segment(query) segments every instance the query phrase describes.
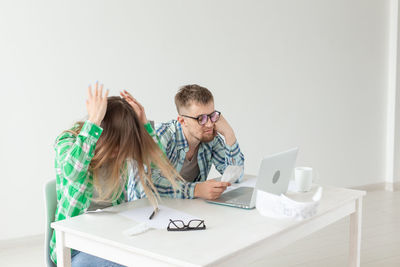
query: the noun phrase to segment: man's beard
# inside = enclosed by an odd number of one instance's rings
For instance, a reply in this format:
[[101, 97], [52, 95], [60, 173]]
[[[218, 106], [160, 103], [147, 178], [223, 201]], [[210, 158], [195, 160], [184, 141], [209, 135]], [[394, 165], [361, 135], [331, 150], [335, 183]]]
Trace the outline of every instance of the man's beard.
[[207, 143], [213, 140], [217, 134], [216, 130], [214, 129], [212, 134], [205, 135], [201, 135], [203, 136], [199, 139], [200, 142]]

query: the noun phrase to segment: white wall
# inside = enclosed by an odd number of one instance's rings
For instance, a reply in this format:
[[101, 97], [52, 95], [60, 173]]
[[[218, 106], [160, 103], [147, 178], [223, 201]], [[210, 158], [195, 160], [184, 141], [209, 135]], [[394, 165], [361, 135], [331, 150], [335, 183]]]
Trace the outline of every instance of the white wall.
[[396, 136], [395, 143], [395, 149], [396, 147], [394, 161], [395, 168], [393, 180], [393, 183], [400, 183], [400, 14], [400, 7], [399, 0], [392, 0], [392, 6], [398, 7], [395, 11], [397, 11], [397, 27], [394, 27], [397, 32], [397, 43], [396, 48], [397, 46], [396, 60], [395, 65], [396, 63], [396, 67], [395, 86], [396, 96], [395, 115], [396, 113], [395, 122], [395, 138]]
[[[388, 94], [387, 107], [388, 111], [387, 144], [387, 159], [386, 163], [388, 172], [386, 176], [386, 180], [388, 183], [396, 183], [400, 182], [400, 44], [399, 39], [400, 35], [399, 18], [400, 9], [399, 0], [391, 0], [390, 3], [391, 12], [389, 39], [389, 59]], [[389, 189], [391, 189], [390, 184], [388, 185]]]
[[311, 165], [319, 171], [321, 183], [343, 186], [352, 186], [383, 182], [385, 173], [385, 131], [389, 1], [327, 0], [240, 1], [236, 0], [208, 1], [130, 1], [20, 1], [2, 0], [0, 5], [0, 75], [2, 102], [0, 106], [1, 122], [0, 141], [2, 219], [0, 221], [0, 240], [43, 232], [44, 214], [42, 198], [42, 185], [47, 179], [54, 177], [52, 144], [57, 134], [85, 116], [86, 86], [99, 78], [116, 95], [120, 89], [127, 89], [135, 95], [147, 109], [148, 117], [157, 120], [166, 120], [177, 117], [172, 99], [178, 87], [188, 83], [198, 83], [211, 89], [216, 99], [216, 108], [222, 111], [234, 128], [246, 159], [246, 173], [257, 173], [260, 160], [265, 155], [295, 146], [301, 147], [297, 165]]

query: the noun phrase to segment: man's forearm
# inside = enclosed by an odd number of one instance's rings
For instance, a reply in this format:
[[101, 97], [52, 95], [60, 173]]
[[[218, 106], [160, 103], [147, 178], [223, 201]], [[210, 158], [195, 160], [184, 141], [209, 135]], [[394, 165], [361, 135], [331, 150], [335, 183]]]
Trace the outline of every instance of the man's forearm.
[[234, 143], [235, 145], [236, 139], [235, 135], [233, 131], [230, 132], [225, 135], [224, 134], [225, 142], [228, 146], [232, 146]]
[[181, 181], [177, 181], [178, 188], [177, 192], [171, 183], [167, 178], [163, 177], [159, 169], [154, 169], [153, 167], [152, 172], [152, 179], [155, 187], [161, 197], [179, 198], [186, 199], [190, 199], [194, 198], [194, 190], [196, 183], [192, 183]]

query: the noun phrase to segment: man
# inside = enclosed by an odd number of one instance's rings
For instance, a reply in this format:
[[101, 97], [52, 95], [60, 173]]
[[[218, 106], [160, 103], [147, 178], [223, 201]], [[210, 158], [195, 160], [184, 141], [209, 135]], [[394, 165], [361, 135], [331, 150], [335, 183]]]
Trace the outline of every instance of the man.
[[[233, 130], [221, 113], [214, 108], [214, 101], [212, 93], [207, 89], [195, 84], [183, 86], [178, 92], [175, 97], [175, 102], [178, 113], [178, 118], [169, 122], [156, 125], [156, 131], [167, 156], [169, 160], [185, 181], [180, 184], [180, 189], [174, 197], [181, 198], [194, 198], [199, 197], [205, 199], [217, 199], [231, 183], [207, 180], [212, 164], [222, 175], [228, 165], [237, 165], [243, 167], [244, 161], [244, 157], [241, 152]], [[152, 178], [160, 196], [166, 196], [173, 197], [175, 192], [168, 180], [161, 176], [157, 169], [153, 169]], [[135, 185], [131, 183], [130, 200], [143, 197], [143, 191]], [[239, 181], [243, 175], [243, 168], [241, 175]]]

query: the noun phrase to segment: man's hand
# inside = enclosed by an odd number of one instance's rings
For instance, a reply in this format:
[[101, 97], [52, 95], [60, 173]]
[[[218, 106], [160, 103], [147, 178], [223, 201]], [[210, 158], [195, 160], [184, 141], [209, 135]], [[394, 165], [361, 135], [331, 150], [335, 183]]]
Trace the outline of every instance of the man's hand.
[[103, 97], [103, 84], [101, 84], [99, 88], [98, 83], [99, 82], [96, 82], [93, 94], [92, 91], [91, 85], [89, 85], [88, 90], [88, 100], [87, 98], [86, 104], [88, 115], [88, 120], [97, 125], [100, 126], [101, 123], [105, 115], [107, 108], [107, 98], [109, 91], [107, 90]]
[[234, 132], [232, 128], [222, 114], [221, 114], [219, 119], [215, 124], [215, 130], [219, 133], [224, 136], [225, 140], [227, 145], [231, 146], [236, 142], [236, 138]]
[[125, 90], [122, 92], [120, 92], [120, 94], [131, 106], [137, 115], [139, 119], [139, 120], [142, 124], [146, 124], [147, 123], [147, 119], [144, 108], [130, 93]]
[[231, 184], [227, 182], [220, 182], [213, 180], [207, 180], [207, 181], [200, 183], [196, 184], [194, 191], [194, 197], [197, 197], [209, 200], [213, 200], [219, 198], [222, 193], [226, 190], [227, 186], [230, 186]]

